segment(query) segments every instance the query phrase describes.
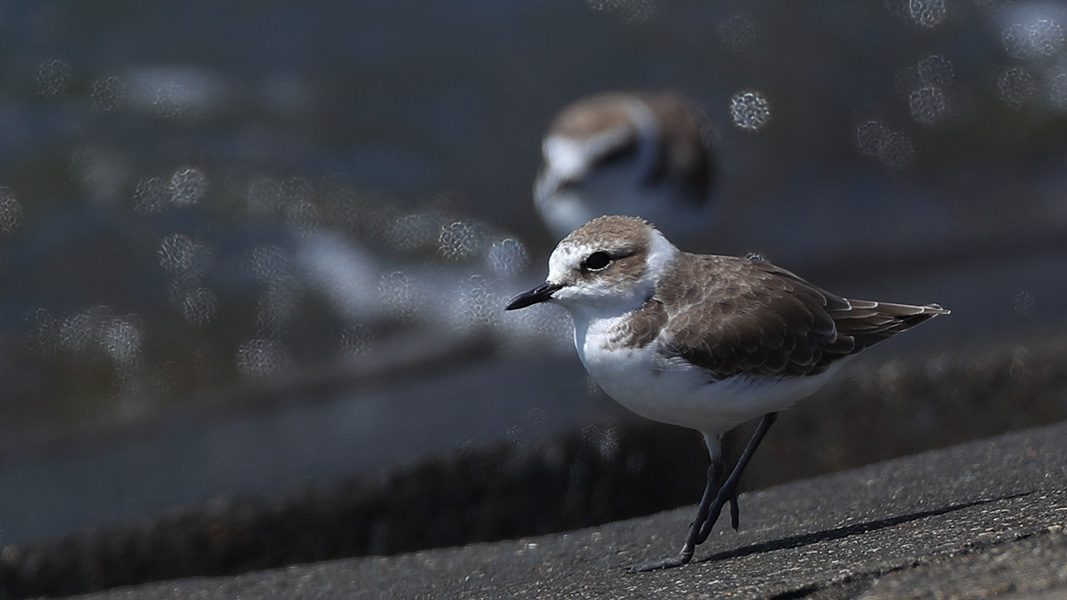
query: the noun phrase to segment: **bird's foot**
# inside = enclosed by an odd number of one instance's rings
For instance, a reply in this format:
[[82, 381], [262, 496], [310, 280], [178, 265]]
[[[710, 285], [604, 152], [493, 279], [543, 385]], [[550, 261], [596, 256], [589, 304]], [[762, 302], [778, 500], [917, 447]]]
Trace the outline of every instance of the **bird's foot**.
[[672, 568], [681, 566], [690, 562], [693, 555], [693, 550], [689, 549], [683, 549], [680, 553], [672, 557], [632, 565], [627, 568], [627, 572], [632, 573], [644, 572]]
[[728, 503], [730, 507], [730, 523], [735, 532], [739, 527], [739, 511], [736, 487], [736, 483], [727, 481], [719, 491], [714, 501], [711, 505], [706, 518], [695, 537], [691, 539], [695, 545], [702, 544], [709, 536], [723, 509]]

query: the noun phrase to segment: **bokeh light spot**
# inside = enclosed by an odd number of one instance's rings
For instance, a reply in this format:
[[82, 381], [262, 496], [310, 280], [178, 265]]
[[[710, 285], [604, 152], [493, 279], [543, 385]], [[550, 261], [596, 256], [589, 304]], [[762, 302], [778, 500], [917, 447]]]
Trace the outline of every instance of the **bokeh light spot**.
[[1002, 42], [1008, 54], [1016, 58], [1025, 59], [1033, 59], [1052, 56], [1060, 52], [1065, 43], [1065, 36], [1061, 25], [1055, 21], [1045, 18], [1037, 18], [1027, 22], [1015, 22], [1004, 28], [1001, 33]]
[[997, 76], [997, 88], [998, 96], [1002, 102], [1013, 107], [1019, 107], [1025, 104], [1035, 93], [1036, 87], [1033, 76], [1024, 68], [1015, 66], [1005, 69]]
[[858, 147], [861, 153], [870, 156], [878, 156], [881, 146], [890, 133], [889, 129], [883, 122], [876, 120], [869, 120], [862, 123], [855, 128], [855, 139]]
[[472, 256], [477, 253], [481, 245], [481, 237], [475, 227], [466, 222], [458, 221], [442, 227], [439, 236], [439, 253], [446, 258], [455, 260]]
[[44, 96], [52, 96], [64, 93], [67, 89], [69, 85], [71, 77], [71, 69], [69, 65], [60, 59], [52, 59], [39, 65], [36, 71], [35, 80], [38, 94]]
[[108, 114], [117, 111], [120, 106], [122, 99], [122, 89], [121, 82], [116, 76], [110, 76], [94, 80], [91, 87], [91, 100], [92, 111], [101, 114]]
[[925, 125], [934, 125], [943, 120], [948, 112], [948, 106], [944, 95], [940, 88], [932, 86], [926, 86], [913, 91], [909, 97], [909, 107], [911, 114], [916, 121]]
[[608, 12], [616, 14], [622, 18], [625, 22], [642, 22], [646, 21], [655, 13], [657, 6], [655, 0], [585, 0], [588, 7], [594, 10]]
[[1034, 50], [1039, 54], [1043, 56], [1051, 56], [1058, 53], [1063, 48], [1065, 41], [1065, 37], [1062, 27], [1057, 23], [1048, 19], [1041, 19], [1032, 25], [1029, 29], [1031, 44]]
[[291, 367], [292, 359], [288, 351], [282, 343], [276, 340], [254, 339], [246, 342], [238, 348], [236, 360], [238, 369], [242, 375], [252, 378], [263, 378], [283, 373]]
[[369, 330], [363, 324], [354, 324], [344, 329], [341, 334], [341, 353], [343, 357], [348, 358], [363, 357], [369, 355], [373, 342], [373, 336]]
[[459, 288], [455, 306], [460, 331], [478, 330], [492, 327], [496, 324], [502, 313], [500, 309], [503, 300], [494, 293], [481, 275], [474, 275], [463, 281], [463, 285]]
[[754, 131], [765, 125], [771, 117], [769, 105], [766, 99], [757, 92], [744, 92], [736, 95], [731, 99], [731, 114], [734, 124], [746, 130]]
[[183, 278], [176, 278], [171, 287], [171, 303], [178, 308], [186, 322], [195, 326], [201, 326], [209, 323], [218, 310], [219, 304], [216, 294], [206, 286], [196, 285], [195, 279]]
[[155, 177], [148, 177], [139, 181], [134, 192], [134, 211], [144, 213], [154, 213], [163, 210], [166, 206], [168, 201], [169, 195], [167, 187], [161, 180]]
[[944, 20], [946, 13], [946, 9], [944, 0], [910, 0], [909, 5], [909, 14], [912, 20], [917, 24], [923, 27], [930, 28], [936, 27]]
[[910, 139], [901, 133], [897, 132], [891, 132], [883, 141], [879, 149], [879, 160], [886, 166], [892, 168], [901, 168], [906, 166], [911, 163], [914, 157], [914, 146]]
[[5, 187], [0, 187], [0, 234], [7, 234], [12, 232], [19, 228], [23, 221], [23, 212], [22, 207], [9, 188]]
[[1052, 77], [1048, 85], [1048, 92], [1051, 100], [1054, 106], [1062, 110], [1067, 108], [1067, 72], [1062, 72]]
[[103, 322], [100, 333], [100, 343], [107, 354], [118, 364], [127, 365], [136, 361], [140, 354], [142, 333], [139, 327], [131, 320], [120, 318], [114, 318]]
[[187, 168], [177, 172], [171, 177], [168, 187], [171, 202], [175, 205], [183, 207], [195, 204], [203, 197], [207, 187], [207, 178], [200, 170], [193, 168]]
[[1021, 291], [1016, 296], [1013, 302], [1013, 306], [1018, 316], [1027, 317], [1034, 307], [1034, 301], [1032, 295], [1026, 291]]
[[511, 237], [495, 242], [488, 252], [487, 259], [489, 266], [496, 275], [503, 277], [513, 277], [521, 272], [527, 265], [528, 259], [525, 247], [518, 241]]
[[178, 233], [166, 237], [161, 240], [159, 252], [162, 266], [168, 271], [174, 273], [185, 273], [198, 276], [206, 274], [210, 267], [212, 259], [212, 252], [209, 246], [201, 242], [195, 242], [185, 235]]
[[932, 55], [919, 61], [917, 67], [917, 71], [921, 84], [928, 86], [942, 86], [948, 84], [954, 79], [954, 68], [950, 60], [942, 55]]
[[854, 131], [854, 138], [858, 148], [863, 155], [876, 156], [883, 165], [890, 168], [902, 168], [912, 161], [914, 154], [914, 149], [910, 140], [899, 132], [895, 131], [882, 121], [878, 119], [869, 119], [857, 125]]

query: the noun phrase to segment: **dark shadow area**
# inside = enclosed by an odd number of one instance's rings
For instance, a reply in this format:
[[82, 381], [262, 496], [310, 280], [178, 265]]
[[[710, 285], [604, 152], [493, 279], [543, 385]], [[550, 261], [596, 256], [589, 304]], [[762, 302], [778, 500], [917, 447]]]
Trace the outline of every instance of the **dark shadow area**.
[[751, 545], [711, 555], [696, 562], [713, 562], [758, 553], [797, 548], [816, 543], [840, 539], [927, 518], [951, 513], [960, 510], [1006, 500], [1025, 497], [1036, 492], [1030, 491], [996, 498], [979, 500], [888, 518], [849, 525], [829, 530], [785, 538], [778, 540]]

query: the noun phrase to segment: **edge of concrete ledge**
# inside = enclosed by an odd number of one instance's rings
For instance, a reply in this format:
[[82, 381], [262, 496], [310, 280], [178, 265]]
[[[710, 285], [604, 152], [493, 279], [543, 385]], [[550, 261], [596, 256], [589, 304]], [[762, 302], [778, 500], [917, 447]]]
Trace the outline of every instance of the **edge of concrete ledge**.
[[93, 600], [250, 597], [265, 598], [417, 598], [446, 597], [587, 598], [712, 597], [837, 599], [921, 598], [947, 594], [957, 597], [999, 597], [1022, 600], [1062, 597], [1067, 587], [1067, 421], [778, 486], [741, 496], [741, 530], [736, 533], [720, 524], [698, 552], [694, 563], [678, 569], [630, 576], [622, 568], [629, 563], [677, 550], [692, 507], [565, 533], [383, 557], [356, 558], [301, 565], [228, 577], [186, 579], [126, 587], [79, 597]]

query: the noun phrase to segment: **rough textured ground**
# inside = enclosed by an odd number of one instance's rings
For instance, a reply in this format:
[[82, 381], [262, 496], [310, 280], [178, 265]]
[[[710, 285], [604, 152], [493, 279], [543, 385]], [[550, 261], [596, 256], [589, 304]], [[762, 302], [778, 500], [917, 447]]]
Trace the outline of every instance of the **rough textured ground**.
[[679, 569], [634, 575], [623, 572], [627, 564], [677, 550], [692, 507], [570, 533], [398, 555], [316, 563], [225, 578], [201, 578], [158, 583], [82, 596], [98, 600], [192, 598], [591, 598], [931, 598], [935, 597], [1037, 599], [1065, 597], [1067, 590], [1067, 422], [775, 487], [741, 497], [741, 529], [738, 534], [720, 526], [698, 551], [695, 563]]

